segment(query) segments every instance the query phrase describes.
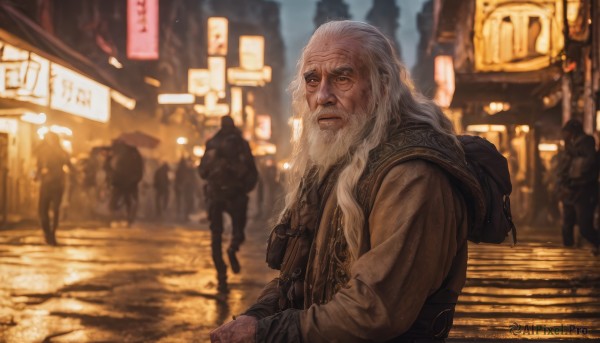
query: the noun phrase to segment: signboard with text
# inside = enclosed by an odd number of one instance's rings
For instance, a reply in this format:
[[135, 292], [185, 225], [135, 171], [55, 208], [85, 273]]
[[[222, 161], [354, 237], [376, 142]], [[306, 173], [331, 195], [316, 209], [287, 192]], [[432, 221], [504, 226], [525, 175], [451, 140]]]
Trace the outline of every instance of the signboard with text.
[[1, 52], [0, 59], [0, 97], [22, 101], [44, 106], [48, 106], [49, 90], [48, 81], [50, 63], [48, 60], [28, 51], [20, 49], [0, 41]]
[[208, 54], [211, 56], [219, 55], [217, 56], [223, 56], [227, 55], [228, 41], [228, 22], [227, 18], [219, 17], [212, 17], [208, 19]]
[[159, 48], [158, 44], [159, 38], [159, 0], [127, 0], [127, 25], [128, 29], [127, 36], [127, 56], [129, 59], [142, 60], [154, 60], [159, 58]]
[[51, 64], [50, 70], [51, 80], [51, 85], [50, 107], [54, 109], [63, 111], [74, 115], [104, 123], [108, 122], [110, 115], [110, 97], [109, 88], [94, 81], [82, 75], [56, 64]]
[[193, 94], [199, 96], [203, 96], [207, 94], [210, 90], [210, 73], [208, 69], [188, 69], [188, 93]]
[[264, 65], [264, 36], [241, 36], [239, 45], [240, 61], [240, 68], [247, 70], [261, 70]]

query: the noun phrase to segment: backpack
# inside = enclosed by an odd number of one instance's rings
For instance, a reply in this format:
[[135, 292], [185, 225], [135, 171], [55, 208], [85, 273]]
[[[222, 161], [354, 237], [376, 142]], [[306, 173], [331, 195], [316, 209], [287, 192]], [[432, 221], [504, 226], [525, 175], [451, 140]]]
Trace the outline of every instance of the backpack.
[[218, 142], [215, 149], [215, 158], [210, 164], [209, 168], [211, 169], [208, 179], [209, 183], [222, 191], [231, 190], [237, 191], [242, 190], [247, 193], [251, 191], [257, 183], [258, 175], [254, 160], [247, 143], [238, 134], [230, 134], [222, 137]]
[[474, 226], [467, 236], [468, 240], [477, 243], [493, 243], [498, 244], [503, 242], [511, 232], [513, 244], [517, 243], [516, 228], [512, 220], [509, 197], [512, 189], [507, 159], [500, 153], [492, 143], [478, 136], [460, 135], [458, 139], [462, 145], [469, 170], [478, 181], [485, 199], [485, 214], [483, 223]]

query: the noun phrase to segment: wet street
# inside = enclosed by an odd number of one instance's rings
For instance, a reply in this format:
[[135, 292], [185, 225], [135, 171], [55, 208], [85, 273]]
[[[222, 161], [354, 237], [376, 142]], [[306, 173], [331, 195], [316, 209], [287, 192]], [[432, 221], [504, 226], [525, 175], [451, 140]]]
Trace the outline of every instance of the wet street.
[[220, 297], [216, 290], [216, 279], [210, 255], [210, 236], [207, 225], [168, 226], [134, 224], [133, 228], [68, 228], [60, 230], [57, 236], [60, 246], [52, 247], [44, 245], [41, 230], [34, 228], [17, 229], [0, 231], [0, 342], [12, 343], [33, 342], [207, 342], [209, 331], [247, 308], [256, 298], [263, 285], [273, 277], [264, 262], [265, 234], [260, 223], [248, 228], [248, 238], [239, 255], [242, 274], [230, 276], [230, 294]]
[[[215, 277], [210, 256], [210, 239], [207, 224], [185, 225], [136, 224], [131, 228], [117, 228], [90, 226], [73, 226], [62, 229], [58, 235], [60, 246], [51, 247], [44, 245], [41, 233], [35, 226], [0, 230], [0, 342], [206, 342], [210, 330], [242, 311], [254, 301], [263, 285], [275, 275], [263, 264], [266, 232], [264, 223], [253, 223], [248, 229], [248, 239], [240, 254], [242, 274], [230, 276], [231, 292], [225, 296], [217, 295]], [[459, 301], [451, 341], [514, 341], [524, 339], [560, 340], [577, 339], [592, 341], [600, 339], [600, 258], [592, 256], [588, 248], [564, 249], [552, 235], [529, 235], [525, 231], [522, 242], [517, 246], [471, 245], [467, 285]]]

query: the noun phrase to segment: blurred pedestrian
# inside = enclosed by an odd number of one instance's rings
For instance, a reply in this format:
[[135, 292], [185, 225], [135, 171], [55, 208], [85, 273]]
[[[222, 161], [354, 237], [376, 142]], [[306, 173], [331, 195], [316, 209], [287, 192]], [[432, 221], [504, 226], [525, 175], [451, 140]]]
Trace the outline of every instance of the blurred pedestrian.
[[180, 160], [175, 173], [175, 191], [177, 215], [178, 219], [182, 220], [187, 222], [191, 213], [194, 211], [195, 205], [196, 183], [195, 176], [195, 172], [190, 160], [183, 157]]
[[564, 246], [570, 247], [574, 245], [574, 226], [578, 224], [581, 235], [594, 246], [594, 253], [597, 254], [600, 237], [594, 227], [594, 212], [598, 197], [598, 163], [596, 159], [595, 142], [593, 137], [584, 133], [581, 122], [576, 119], [570, 119], [561, 130], [565, 145], [565, 152], [561, 160], [558, 173], [560, 198], [563, 204], [563, 216], [562, 233]]
[[170, 183], [168, 174], [169, 172], [169, 165], [165, 162], [155, 171], [154, 175], [154, 179], [153, 186], [155, 191], [156, 213], [157, 217], [162, 218], [163, 212], [167, 210], [169, 198], [169, 187]]
[[[66, 176], [65, 168], [71, 168], [68, 153], [61, 147], [59, 135], [49, 131], [45, 136], [37, 152], [37, 169], [36, 178], [41, 182], [38, 208], [41, 225], [43, 230], [46, 244], [57, 246], [56, 233], [59, 224], [60, 212], [60, 208], [63, 196], [65, 190]], [[53, 219], [51, 224], [49, 212], [53, 211]]]
[[221, 128], [214, 137], [207, 142], [206, 150], [199, 167], [199, 175], [207, 181], [206, 190], [206, 196], [208, 203], [208, 218], [210, 222], [212, 255], [218, 277], [218, 289], [222, 292], [227, 291], [227, 267], [223, 259], [222, 252], [223, 212], [227, 212], [232, 218], [232, 238], [227, 252], [231, 268], [234, 273], [239, 273], [241, 269], [236, 253], [245, 239], [244, 230], [246, 224], [248, 201], [248, 193], [256, 186], [258, 174], [254, 159], [248, 142], [244, 140], [240, 132], [235, 126], [233, 120], [229, 115], [221, 118]]
[[124, 203], [126, 210], [126, 216], [127, 224], [130, 226], [135, 219], [138, 205], [138, 185], [143, 176], [143, 160], [141, 155], [136, 147], [129, 145], [119, 139], [113, 141], [105, 166], [107, 180], [111, 188], [111, 197], [109, 206], [112, 213], [113, 218], [116, 218], [118, 212]]

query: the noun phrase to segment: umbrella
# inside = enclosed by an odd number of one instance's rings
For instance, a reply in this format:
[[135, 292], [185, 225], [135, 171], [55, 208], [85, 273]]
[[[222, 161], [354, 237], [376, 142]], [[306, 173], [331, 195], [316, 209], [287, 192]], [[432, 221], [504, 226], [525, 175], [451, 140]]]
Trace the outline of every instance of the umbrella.
[[131, 132], [122, 133], [117, 139], [122, 141], [129, 145], [131, 145], [140, 148], [148, 148], [152, 149], [157, 147], [160, 142], [160, 140], [152, 136], [147, 134], [140, 131], [135, 131]]

